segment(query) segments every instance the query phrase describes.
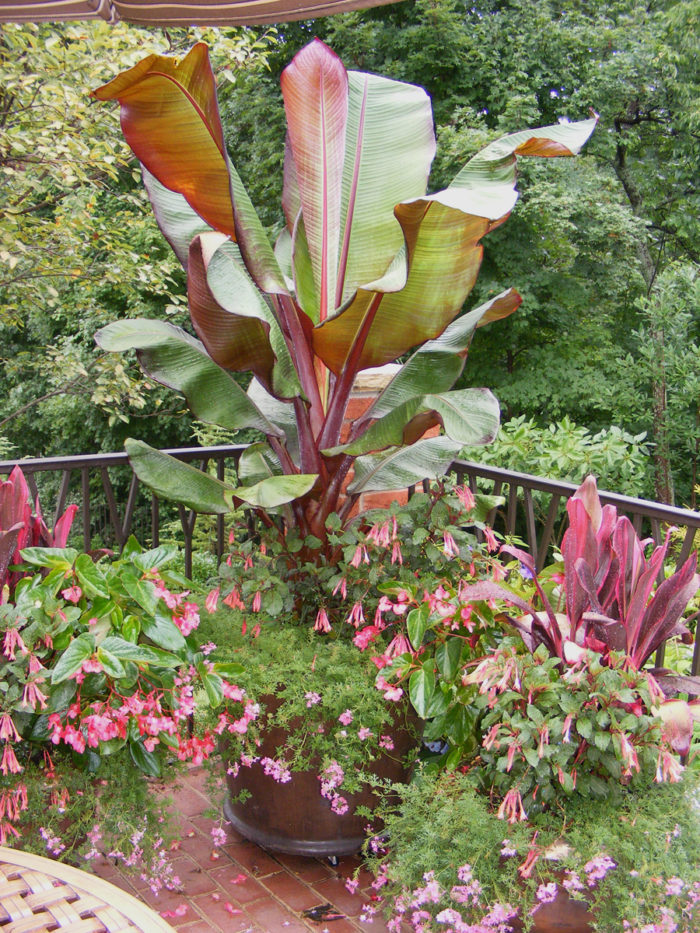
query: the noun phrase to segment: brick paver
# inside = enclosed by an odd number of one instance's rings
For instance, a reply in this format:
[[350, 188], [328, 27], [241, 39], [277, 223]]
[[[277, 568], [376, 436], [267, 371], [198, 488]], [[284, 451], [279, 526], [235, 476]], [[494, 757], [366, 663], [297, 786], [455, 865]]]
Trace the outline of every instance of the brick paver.
[[[247, 841], [226, 824], [227, 843], [215, 850], [209, 832], [216, 823], [202, 814], [211, 806], [202, 769], [194, 769], [188, 772], [181, 785], [173, 794], [175, 808], [181, 820], [182, 841], [179, 850], [172, 854], [183, 889], [155, 894], [139, 879], [124, 875], [109, 861], [94, 865], [96, 873], [134, 895], [165, 916], [178, 933], [310, 933], [383, 933], [387, 928], [379, 916], [369, 925], [359, 921], [364, 905], [371, 903], [373, 892], [369, 886], [371, 879], [367, 872], [360, 872], [360, 888], [352, 895], [345, 887], [345, 880], [353, 875], [360, 862], [354, 857], [342, 858], [336, 866], [325, 860], [270, 853]], [[303, 913], [329, 903], [339, 917], [314, 920]]]

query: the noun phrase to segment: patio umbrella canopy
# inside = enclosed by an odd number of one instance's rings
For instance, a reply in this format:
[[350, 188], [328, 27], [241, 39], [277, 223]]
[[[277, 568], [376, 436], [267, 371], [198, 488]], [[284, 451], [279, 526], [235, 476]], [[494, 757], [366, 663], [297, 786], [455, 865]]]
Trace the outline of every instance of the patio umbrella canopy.
[[4, 0], [0, 6], [0, 22], [33, 22], [96, 19], [100, 18], [110, 22], [123, 21], [144, 26], [235, 25], [255, 25], [313, 18], [390, 3], [397, 0], [178, 0], [167, 2], [155, 2], [151, 0], [13, 0]]

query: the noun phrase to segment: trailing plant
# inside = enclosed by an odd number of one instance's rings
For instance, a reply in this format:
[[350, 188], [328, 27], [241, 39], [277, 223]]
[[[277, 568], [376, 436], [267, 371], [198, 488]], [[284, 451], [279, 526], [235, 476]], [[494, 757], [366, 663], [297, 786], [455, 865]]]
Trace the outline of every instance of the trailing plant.
[[[1, 659], [0, 734], [3, 743], [0, 764], [0, 839], [3, 844], [27, 844], [27, 828], [36, 846], [41, 837], [52, 854], [91, 857], [113, 849], [128, 866], [144, 861], [155, 886], [170, 878], [162, 860], [159, 819], [166, 804], [151, 794], [154, 811], [136, 816], [121, 791], [131, 800], [150, 795], [142, 787], [144, 779], [174, 774], [178, 762], [201, 762], [212, 753], [217, 735], [232, 723], [223, 711], [213, 728], [191, 731], [191, 717], [198, 706], [220, 707], [226, 694], [236, 689], [227, 679], [240, 671], [237, 665], [208, 662], [206, 655], [212, 646], [200, 648], [196, 633], [200, 618], [196, 603], [187, 599], [186, 581], [167, 570], [176, 550], [162, 547], [145, 552], [132, 537], [118, 560], [94, 559], [71, 548], [24, 548], [23, 567], [41, 571], [18, 581], [13, 600], [0, 606]], [[84, 796], [90, 784], [101, 801], [90, 832], [85, 833], [85, 815], [64, 827], [59, 840], [54, 827], [74, 804], [69, 787]], [[99, 793], [116, 768], [128, 773], [130, 780]], [[47, 808], [46, 822], [35, 823], [41, 800]]]
[[696, 857], [700, 846], [700, 830], [697, 818], [698, 776], [686, 775], [681, 783], [623, 791], [616, 807], [607, 801], [565, 797], [549, 811], [535, 814], [526, 821], [508, 825], [498, 818], [486, 795], [478, 791], [474, 774], [444, 773], [436, 777], [421, 774], [407, 787], [394, 788], [400, 799], [384, 807], [388, 851], [378, 839], [370, 849], [370, 863], [376, 875], [377, 902], [364, 906], [367, 920], [380, 909], [389, 917], [388, 928], [397, 932], [406, 927], [424, 933], [487, 933], [530, 929], [552, 901], [574, 899], [583, 903], [578, 919], [600, 933], [692, 933], [700, 919], [700, 868]]
[[[337, 511], [345, 521], [362, 491], [402, 488], [421, 479], [441, 476], [464, 444], [487, 444], [496, 434], [499, 416], [497, 402], [487, 389], [454, 390], [475, 328], [513, 313], [521, 299], [512, 289], [460, 317], [481, 263], [483, 237], [507, 218], [515, 202], [515, 164], [518, 155], [569, 156], [578, 152], [593, 130], [595, 119], [514, 133], [493, 143], [471, 159], [444, 191], [425, 194], [435, 148], [430, 101], [422, 88], [347, 70], [329, 48], [316, 39], [296, 55], [281, 77], [288, 129], [283, 198], [285, 226], [273, 250], [227, 153], [206, 46], [199, 42], [181, 62], [153, 54], [94, 93], [101, 100], [120, 100], [124, 135], [139, 159], [158, 222], [187, 271], [190, 316], [199, 340], [165, 322], [137, 320], [115, 322], [97, 333], [99, 346], [115, 352], [135, 348], [149, 376], [185, 395], [195, 417], [230, 429], [253, 428], [264, 440], [248, 449], [240, 462], [238, 487], [217, 481], [134, 440], [126, 444], [136, 474], [159, 493], [205, 512], [225, 513], [244, 502], [265, 522], [283, 505], [286, 525], [319, 542], [302, 559], [327, 557], [327, 518]], [[343, 431], [351, 389], [359, 372], [399, 358], [412, 353], [368, 412]], [[232, 377], [233, 372], [250, 371], [254, 378], [246, 393]], [[434, 425], [444, 432], [440, 437], [422, 437]]]

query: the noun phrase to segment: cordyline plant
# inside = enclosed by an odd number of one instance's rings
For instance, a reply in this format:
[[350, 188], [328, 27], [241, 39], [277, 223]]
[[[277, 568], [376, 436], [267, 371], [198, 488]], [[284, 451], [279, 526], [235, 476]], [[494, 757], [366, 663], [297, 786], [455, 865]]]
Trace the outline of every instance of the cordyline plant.
[[[574, 156], [593, 131], [595, 119], [520, 132], [498, 140], [473, 157], [443, 192], [425, 194], [435, 146], [430, 100], [421, 88], [346, 69], [331, 50], [316, 39], [298, 53], [281, 77], [288, 126], [283, 195], [285, 226], [273, 249], [226, 151], [207, 47], [198, 43], [181, 62], [153, 54], [93, 93], [101, 100], [119, 99], [124, 136], [143, 165], [144, 180], [160, 227], [187, 270], [190, 316], [199, 340], [170, 324], [148, 320], [125, 320], [103, 328], [96, 337], [101, 347], [115, 352], [135, 347], [144, 370], [154, 379], [184, 394], [196, 418], [232, 429], [255, 428], [266, 438], [243, 455], [236, 489], [132, 440], [126, 444], [135, 472], [156, 492], [204, 512], [223, 513], [244, 502], [262, 513], [288, 503], [287, 520], [324, 543], [326, 518], [335, 511], [346, 517], [361, 492], [400, 488], [443, 473], [462, 446], [491, 442], [500, 422], [497, 401], [487, 389], [451, 389], [462, 372], [474, 328], [513, 313], [521, 299], [512, 289], [465, 315], [458, 316], [479, 272], [483, 236], [506, 219], [516, 201], [515, 168], [517, 155]], [[358, 372], [394, 361], [412, 353], [368, 412], [350, 425], [349, 438], [341, 434], [352, 387]], [[230, 374], [249, 371], [254, 377], [246, 393]], [[442, 436], [424, 438], [426, 430], [439, 424]]]
[[[618, 515], [614, 505], [601, 506], [595, 479], [589, 475], [567, 504], [569, 525], [562, 542], [564, 569], [565, 613], [556, 612], [538, 580], [533, 559], [528, 553], [506, 545], [500, 550], [516, 557], [532, 576], [541, 608], [533, 606], [500, 584], [485, 581], [465, 588], [461, 594], [468, 599], [502, 599], [527, 614], [521, 617], [506, 614], [502, 617], [517, 629], [530, 652], [543, 644], [550, 654], [568, 663], [576, 663], [588, 648], [608, 656], [611, 651], [624, 653], [628, 667], [640, 670], [668, 638], [693, 639], [682, 617], [690, 601], [698, 591], [700, 577], [697, 573], [697, 552], [692, 553], [680, 568], [657, 584], [668, 553], [671, 529], [647, 559], [644, 546], [627, 517]], [[687, 753], [692, 731], [692, 720], [700, 718], [700, 704], [671, 700], [659, 707], [670, 739], [678, 752]], [[667, 695], [682, 692], [700, 696], [700, 677], [681, 676], [667, 669], [651, 668], [649, 672]]]
[[0, 483], [0, 605], [12, 599], [17, 582], [25, 575], [21, 570], [10, 570], [11, 566], [21, 564], [22, 560], [20, 552], [23, 547], [65, 547], [78, 506], [71, 504], [56, 523], [52, 533], [44, 521], [37, 498], [33, 504], [28, 485], [20, 468], [15, 466], [6, 481]]

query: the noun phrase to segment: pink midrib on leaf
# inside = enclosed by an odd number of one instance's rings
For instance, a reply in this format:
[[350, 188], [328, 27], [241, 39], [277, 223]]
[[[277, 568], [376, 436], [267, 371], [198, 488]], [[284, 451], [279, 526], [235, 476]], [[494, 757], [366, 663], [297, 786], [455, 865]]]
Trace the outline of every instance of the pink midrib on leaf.
[[352, 224], [357, 195], [362, 149], [367, 98], [368, 94], [368, 79], [365, 77], [363, 94], [358, 127], [352, 183], [348, 203], [341, 255], [339, 264], [336, 288], [335, 305], [337, 309], [341, 305], [348, 259], [350, 238], [352, 230]]

